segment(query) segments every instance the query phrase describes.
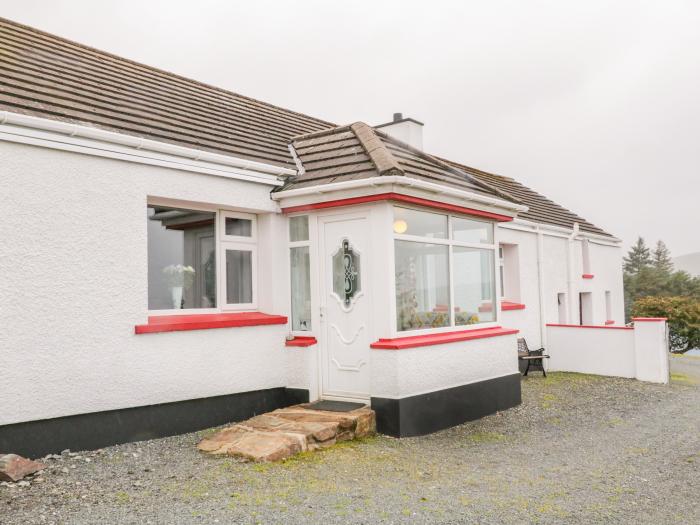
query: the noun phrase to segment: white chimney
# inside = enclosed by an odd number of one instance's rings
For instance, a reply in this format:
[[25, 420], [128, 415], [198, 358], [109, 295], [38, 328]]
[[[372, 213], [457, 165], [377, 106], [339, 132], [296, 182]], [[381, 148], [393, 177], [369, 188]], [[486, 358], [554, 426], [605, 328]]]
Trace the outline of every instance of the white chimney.
[[423, 147], [422, 129], [424, 124], [411, 118], [404, 118], [402, 113], [394, 113], [392, 122], [375, 126], [375, 128], [383, 132], [396, 139], [406, 143], [413, 147], [422, 151]]

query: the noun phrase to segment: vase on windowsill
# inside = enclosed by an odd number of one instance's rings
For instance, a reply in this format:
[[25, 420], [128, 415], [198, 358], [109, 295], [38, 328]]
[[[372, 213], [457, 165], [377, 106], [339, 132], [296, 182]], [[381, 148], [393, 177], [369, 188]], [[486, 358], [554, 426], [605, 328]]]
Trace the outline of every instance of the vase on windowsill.
[[182, 309], [183, 290], [192, 286], [195, 274], [195, 269], [191, 266], [187, 266], [180, 264], [172, 264], [162, 269], [166, 282], [170, 289], [174, 309]]
[[171, 289], [171, 295], [174, 309], [181, 309], [182, 305], [183, 287], [181, 286], [172, 286]]

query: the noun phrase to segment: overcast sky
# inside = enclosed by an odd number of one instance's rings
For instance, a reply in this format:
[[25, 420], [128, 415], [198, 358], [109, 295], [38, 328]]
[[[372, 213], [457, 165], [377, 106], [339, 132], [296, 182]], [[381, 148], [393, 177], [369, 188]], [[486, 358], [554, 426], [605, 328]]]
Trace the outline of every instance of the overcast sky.
[[640, 234], [650, 243], [663, 238], [675, 256], [700, 250], [699, 216], [700, 188], [700, 2], [686, 1], [439, 1], [264, 1], [0, 0], [0, 15], [135, 60], [340, 124], [361, 120], [370, 124], [386, 123], [396, 111], [424, 122], [424, 150], [485, 170], [515, 178], [630, 243]]

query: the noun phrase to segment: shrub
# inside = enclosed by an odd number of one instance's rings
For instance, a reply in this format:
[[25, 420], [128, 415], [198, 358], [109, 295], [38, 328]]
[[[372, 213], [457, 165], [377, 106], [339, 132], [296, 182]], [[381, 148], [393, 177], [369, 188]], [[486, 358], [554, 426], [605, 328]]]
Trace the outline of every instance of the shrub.
[[683, 353], [694, 348], [700, 348], [700, 301], [693, 297], [667, 297], [649, 296], [635, 300], [632, 309], [632, 316], [637, 317], [667, 317], [670, 335], [670, 347], [672, 352]]

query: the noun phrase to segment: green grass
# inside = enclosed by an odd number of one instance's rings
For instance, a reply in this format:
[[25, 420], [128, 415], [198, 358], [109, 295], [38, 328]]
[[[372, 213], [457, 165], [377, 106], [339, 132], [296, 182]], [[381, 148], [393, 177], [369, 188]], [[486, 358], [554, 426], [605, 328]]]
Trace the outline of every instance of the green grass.
[[491, 443], [504, 441], [506, 437], [505, 435], [500, 433], [494, 432], [475, 432], [468, 435], [467, 439], [473, 443]]
[[684, 374], [678, 373], [671, 373], [671, 382], [681, 383], [686, 384], [696, 384], [696, 381], [694, 380], [690, 377]]

